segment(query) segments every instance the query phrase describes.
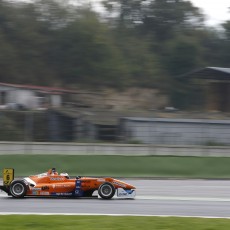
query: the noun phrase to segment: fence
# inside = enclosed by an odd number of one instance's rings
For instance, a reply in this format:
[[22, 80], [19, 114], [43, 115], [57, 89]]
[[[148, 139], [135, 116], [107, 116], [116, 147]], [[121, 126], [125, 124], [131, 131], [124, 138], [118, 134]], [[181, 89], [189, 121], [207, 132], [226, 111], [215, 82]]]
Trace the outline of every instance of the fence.
[[203, 156], [230, 156], [230, 147], [229, 143], [230, 135], [230, 121], [217, 119], [191, 119], [169, 118], [138, 117], [133, 115], [128, 117], [124, 114], [106, 111], [69, 111], [45, 110], [43, 111], [0, 111], [0, 123], [1, 127], [0, 134], [0, 154], [24, 153], [35, 154], [58, 154], [62, 153], [69, 154], [106, 154], [139, 155], [180, 155]]
[[219, 146], [214, 147], [206, 146], [194, 146], [156, 145], [125, 144], [115, 144], [111, 143], [109, 144], [87, 143], [43, 143], [33, 142], [29, 143], [19, 142], [0, 142], [0, 155], [23, 154], [38, 154], [71, 155], [112, 155], [135, 156], [184, 156], [217, 157], [230, 157], [230, 148], [225, 146]]

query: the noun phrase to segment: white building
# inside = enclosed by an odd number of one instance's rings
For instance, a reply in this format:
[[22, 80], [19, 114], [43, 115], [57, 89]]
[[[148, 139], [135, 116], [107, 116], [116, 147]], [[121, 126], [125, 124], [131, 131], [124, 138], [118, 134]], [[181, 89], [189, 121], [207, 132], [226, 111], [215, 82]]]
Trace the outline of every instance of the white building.
[[11, 108], [11, 109], [15, 108], [38, 109], [44, 109], [50, 107], [61, 107], [64, 101], [64, 96], [71, 94], [75, 94], [76, 92], [72, 90], [68, 90], [60, 88], [40, 86], [28, 85], [11, 84], [5, 83], [0, 83], [0, 108], [4, 109], [5, 108]]

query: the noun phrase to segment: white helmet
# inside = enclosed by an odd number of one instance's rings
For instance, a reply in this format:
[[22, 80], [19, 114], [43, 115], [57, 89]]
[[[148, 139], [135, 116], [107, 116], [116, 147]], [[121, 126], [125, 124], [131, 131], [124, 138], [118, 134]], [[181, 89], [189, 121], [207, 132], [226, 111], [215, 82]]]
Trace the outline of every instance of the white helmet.
[[65, 176], [68, 180], [70, 178], [68, 174], [69, 173], [62, 172], [64, 173], [60, 173], [60, 176]]

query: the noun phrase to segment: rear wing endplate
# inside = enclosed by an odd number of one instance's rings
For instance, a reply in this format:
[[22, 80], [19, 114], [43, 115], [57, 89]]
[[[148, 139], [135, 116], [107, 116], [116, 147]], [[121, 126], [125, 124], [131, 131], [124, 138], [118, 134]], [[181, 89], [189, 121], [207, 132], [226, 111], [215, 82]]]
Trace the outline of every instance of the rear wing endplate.
[[3, 171], [3, 185], [5, 186], [9, 186], [10, 184], [14, 179], [14, 169], [12, 168], [4, 168]]
[[3, 169], [3, 185], [0, 185], [0, 190], [2, 190], [8, 194], [9, 196], [10, 194], [9, 187], [11, 182], [14, 180], [14, 169], [12, 168], [7, 168]]

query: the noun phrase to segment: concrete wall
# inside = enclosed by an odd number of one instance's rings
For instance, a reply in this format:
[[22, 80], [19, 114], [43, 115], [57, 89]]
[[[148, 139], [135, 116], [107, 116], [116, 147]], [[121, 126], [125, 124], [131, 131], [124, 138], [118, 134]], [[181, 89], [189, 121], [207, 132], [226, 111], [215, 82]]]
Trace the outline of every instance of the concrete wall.
[[142, 145], [120, 144], [105, 144], [83, 143], [75, 144], [77, 143], [35, 143], [13, 142], [0, 142], [0, 155], [25, 154], [42, 154], [65, 155], [114, 155], [135, 156], [139, 156], [143, 155], [150, 156], [191, 156], [214, 157], [230, 157], [230, 147], [216, 147], [194, 146], [181, 146], [159, 145]]

